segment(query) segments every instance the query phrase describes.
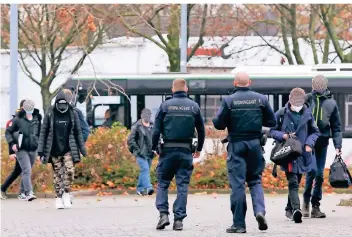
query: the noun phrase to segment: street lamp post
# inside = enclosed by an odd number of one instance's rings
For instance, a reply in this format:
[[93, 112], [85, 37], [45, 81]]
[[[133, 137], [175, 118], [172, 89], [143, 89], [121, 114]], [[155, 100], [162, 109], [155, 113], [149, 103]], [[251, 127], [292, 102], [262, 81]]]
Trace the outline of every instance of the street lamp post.
[[18, 103], [18, 94], [17, 96], [18, 88], [18, 9], [17, 4], [11, 4], [10, 7], [10, 55], [11, 59], [10, 64], [10, 115], [17, 109]]

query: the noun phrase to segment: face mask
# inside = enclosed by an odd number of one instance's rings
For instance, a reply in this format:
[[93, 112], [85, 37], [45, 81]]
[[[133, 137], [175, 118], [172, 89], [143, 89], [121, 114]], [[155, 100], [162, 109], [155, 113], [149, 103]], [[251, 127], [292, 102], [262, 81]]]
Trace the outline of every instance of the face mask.
[[68, 103], [56, 103], [56, 109], [61, 113], [63, 113], [67, 112], [67, 111], [69, 107]]
[[292, 104], [292, 109], [296, 112], [300, 112], [302, 110], [303, 106], [304, 105], [300, 106], [293, 106]]
[[25, 114], [32, 115], [34, 110], [30, 110], [32, 111], [24, 111], [27, 113]]

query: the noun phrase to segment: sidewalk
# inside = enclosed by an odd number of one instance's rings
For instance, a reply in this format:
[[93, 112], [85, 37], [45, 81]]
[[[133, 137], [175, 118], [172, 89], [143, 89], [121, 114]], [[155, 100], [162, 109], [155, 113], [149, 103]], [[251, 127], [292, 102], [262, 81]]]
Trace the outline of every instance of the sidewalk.
[[[72, 237], [79, 236], [90, 237], [101, 236], [105, 237], [150, 236], [156, 237], [160, 236], [177, 237], [218, 237], [230, 235], [225, 233], [225, 229], [231, 225], [232, 219], [230, 208], [229, 195], [190, 195], [188, 202], [188, 216], [184, 222], [184, 231], [180, 232], [172, 231], [171, 225], [165, 231], [156, 231], [155, 227], [158, 220], [158, 213], [155, 207], [155, 196], [149, 197], [141, 197], [134, 195], [124, 196], [88, 197], [77, 197], [73, 199], [73, 208], [68, 210], [54, 210], [54, 200], [46, 199], [39, 199], [32, 202], [24, 202], [13, 199], [2, 201], [1, 216], [1, 236], [6, 237], [12, 236], [17, 237], [34, 236], [38, 237], [47, 236], [53, 237], [64, 236]], [[284, 209], [287, 199], [287, 195], [266, 195], [267, 217], [269, 227], [268, 231], [262, 233], [257, 228], [257, 224], [253, 215], [250, 198], [248, 195], [247, 232], [245, 236], [262, 237], [347, 237], [352, 236], [352, 208], [336, 206], [340, 199], [348, 198], [352, 195], [325, 195], [322, 208], [327, 214], [327, 219], [304, 219], [302, 224], [296, 224], [284, 218]], [[170, 195], [170, 210], [176, 195]], [[171, 214], [170, 219], [174, 219]]]

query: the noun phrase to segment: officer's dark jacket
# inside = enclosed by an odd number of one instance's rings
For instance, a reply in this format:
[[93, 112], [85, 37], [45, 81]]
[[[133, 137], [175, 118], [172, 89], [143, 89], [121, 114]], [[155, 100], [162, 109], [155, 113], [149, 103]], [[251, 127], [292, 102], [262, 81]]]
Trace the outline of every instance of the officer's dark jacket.
[[154, 128], [152, 140], [152, 150], [156, 150], [161, 133], [162, 134], [164, 143], [171, 142], [175, 142], [190, 143], [191, 145], [194, 135], [195, 127], [198, 134], [198, 143], [197, 152], [202, 150], [205, 138], [205, 131], [204, 122], [200, 112], [200, 109], [197, 103], [187, 97], [187, 93], [180, 91], [174, 93], [173, 97], [163, 102], [160, 106], [155, 119], [154, 124]]
[[336, 149], [341, 149], [342, 145], [342, 138], [341, 123], [339, 111], [336, 101], [332, 97], [330, 92], [328, 90], [321, 94], [314, 91], [306, 95], [306, 100], [310, 107], [321, 135], [320, 136], [317, 142], [317, 145], [327, 146], [331, 134], [332, 136], [333, 142]]
[[259, 138], [262, 136], [262, 126], [269, 127], [274, 127], [276, 124], [276, 120], [275, 115], [265, 95], [260, 94], [253, 91], [248, 87], [240, 87], [235, 89], [234, 93], [223, 99], [222, 104], [218, 111], [216, 116], [213, 120], [214, 128], [221, 130], [228, 129], [229, 136], [228, 137], [229, 141], [244, 140], [249, 140]]

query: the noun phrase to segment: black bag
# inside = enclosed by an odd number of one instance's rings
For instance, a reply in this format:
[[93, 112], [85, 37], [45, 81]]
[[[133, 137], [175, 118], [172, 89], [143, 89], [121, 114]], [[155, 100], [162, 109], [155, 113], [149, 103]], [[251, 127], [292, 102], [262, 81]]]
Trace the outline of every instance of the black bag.
[[334, 162], [332, 163], [330, 167], [329, 180], [331, 186], [335, 188], [347, 188], [351, 185], [352, 179], [351, 175], [346, 165], [340, 155], [336, 155]]
[[294, 160], [295, 160], [302, 155], [302, 145], [300, 141], [291, 137], [286, 140], [280, 143], [276, 142], [276, 144], [272, 150], [270, 160], [274, 163], [278, 165], [285, 165]]

